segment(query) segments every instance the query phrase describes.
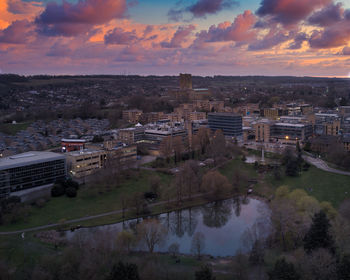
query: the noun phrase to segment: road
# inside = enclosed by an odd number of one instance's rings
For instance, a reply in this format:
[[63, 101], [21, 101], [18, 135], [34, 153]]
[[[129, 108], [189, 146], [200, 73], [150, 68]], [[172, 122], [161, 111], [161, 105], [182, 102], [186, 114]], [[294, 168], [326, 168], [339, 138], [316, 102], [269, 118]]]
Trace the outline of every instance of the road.
[[350, 176], [350, 172], [339, 170], [329, 167], [326, 162], [319, 158], [315, 158], [307, 155], [303, 155], [304, 160], [318, 168], [325, 171], [337, 174]]
[[[62, 223], [54, 223], [41, 226], [24, 229], [15, 231], [4, 232], [0, 232], [0, 235], [8, 235], [21, 234], [25, 232], [29, 232], [42, 230], [51, 228], [64, 225], [80, 222], [94, 219], [117, 214], [121, 214], [123, 210], [114, 210], [116, 211], [112, 211], [100, 214], [74, 219], [66, 221]], [[171, 203], [176, 202], [176, 199], [174, 199], [169, 201], [163, 201], [155, 203], [149, 205], [150, 207], [151, 208], [157, 206], [166, 204], [170, 202]], [[191, 198], [196, 198], [208, 195], [208, 193], [202, 193], [200, 194], [192, 195]], [[182, 201], [188, 200], [190, 198], [188, 197], [184, 197]], [[125, 210], [125, 212], [132, 210], [130, 208]]]

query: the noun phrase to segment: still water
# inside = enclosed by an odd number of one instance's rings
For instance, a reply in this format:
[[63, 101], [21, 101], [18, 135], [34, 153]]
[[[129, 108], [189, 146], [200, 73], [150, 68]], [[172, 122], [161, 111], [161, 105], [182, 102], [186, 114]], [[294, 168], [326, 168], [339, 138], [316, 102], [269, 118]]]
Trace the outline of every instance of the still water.
[[[168, 230], [167, 238], [160, 246], [156, 246], [155, 251], [162, 252], [167, 252], [170, 245], [175, 242], [180, 245], [179, 250], [180, 253], [191, 254], [191, 243], [193, 235], [197, 232], [203, 233], [205, 237], [205, 245], [202, 253], [215, 256], [234, 256], [239, 249], [244, 252], [249, 250], [252, 245], [252, 240], [258, 236], [262, 237], [270, 232], [270, 211], [267, 205], [263, 202], [255, 199], [245, 198], [235, 198], [222, 201], [214, 202], [201, 206], [162, 214], [155, 216]], [[67, 231], [65, 236], [71, 240], [75, 238], [90, 238], [94, 239], [103, 238], [111, 238], [116, 237], [118, 232], [124, 229], [131, 230], [135, 230], [137, 223], [142, 221], [142, 219], [134, 219], [120, 223], [90, 228], [82, 228], [73, 232]], [[146, 248], [140, 247], [137, 249], [146, 250]]]

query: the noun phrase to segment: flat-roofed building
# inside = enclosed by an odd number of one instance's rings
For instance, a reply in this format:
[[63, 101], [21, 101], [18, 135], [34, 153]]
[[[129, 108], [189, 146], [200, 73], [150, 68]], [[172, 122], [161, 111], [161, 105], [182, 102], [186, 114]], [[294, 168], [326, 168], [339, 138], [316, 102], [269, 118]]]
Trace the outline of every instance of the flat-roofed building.
[[294, 143], [298, 141], [304, 141], [311, 137], [313, 131], [312, 126], [311, 124], [291, 123], [287, 123], [277, 122], [272, 125], [270, 134], [272, 138], [274, 138], [281, 142], [290, 143]]
[[103, 150], [94, 150], [86, 149], [84, 150], [71, 152], [66, 154], [67, 164], [69, 172], [73, 177], [80, 178], [92, 174], [104, 166], [105, 162], [107, 158], [107, 152]]
[[130, 123], [138, 123], [140, 121], [143, 111], [141, 110], [135, 109], [131, 109], [133, 110], [123, 110], [122, 115], [123, 120], [124, 120]]
[[241, 136], [243, 132], [242, 129], [242, 116], [234, 113], [209, 113], [208, 116], [208, 120], [209, 128], [214, 131], [218, 130], [218, 129], [222, 130], [224, 135], [226, 136], [233, 137]]
[[289, 113], [285, 110], [280, 108], [264, 108], [262, 111], [262, 116], [269, 119], [274, 120], [278, 120], [280, 116], [286, 115]]
[[76, 151], [80, 150], [85, 149], [86, 140], [84, 139], [61, 139], [61, 146], [62, 152], [69, 152]]
[[274, 123], [266, 119], [262, 119], [254, 123], [255, 133], [255, 141], [260, 142], [268, 142], [270, 141], [271, 127], [273, 124]]
[[0, 159], [0, 198], [5, 197], [16, 192], [28, 189], [33, 189], [42, 186], [52, 184], [59, 180], [64, 180], [66, 177], [66, 160], [64, 156], [56, 153], [32, 151], [11, 156]]

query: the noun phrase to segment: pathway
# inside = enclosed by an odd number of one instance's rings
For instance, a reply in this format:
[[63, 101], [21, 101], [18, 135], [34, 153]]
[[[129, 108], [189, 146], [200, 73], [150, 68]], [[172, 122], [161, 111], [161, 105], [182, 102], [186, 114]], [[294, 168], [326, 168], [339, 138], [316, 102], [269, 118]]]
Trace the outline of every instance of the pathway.
[[312, 157], [308, 155], [303, 155], [304, 160], [318, 168], [325, 171], [337, 174], [350, 176], [350, 172], [348, 172], [332, 168], [328, 166], [326, 162], [319, 158]]

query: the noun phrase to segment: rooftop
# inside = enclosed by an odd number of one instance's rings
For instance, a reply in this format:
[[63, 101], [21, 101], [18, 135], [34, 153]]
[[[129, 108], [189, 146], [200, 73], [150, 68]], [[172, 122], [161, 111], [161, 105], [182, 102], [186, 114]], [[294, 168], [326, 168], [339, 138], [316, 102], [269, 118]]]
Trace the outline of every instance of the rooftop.
[[30, 151], [30, 152], [23, 153], [3, 158], [0, 158], [0, 170], [2, 170], [33, 164], [49, 161], [57, 160], [66, 158], [63, 155], [51, 152]]

